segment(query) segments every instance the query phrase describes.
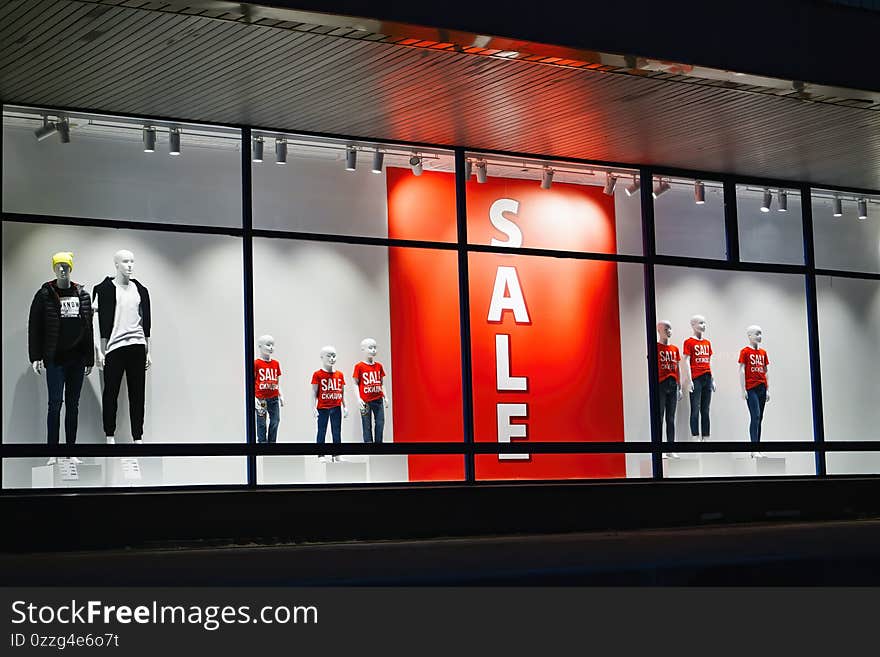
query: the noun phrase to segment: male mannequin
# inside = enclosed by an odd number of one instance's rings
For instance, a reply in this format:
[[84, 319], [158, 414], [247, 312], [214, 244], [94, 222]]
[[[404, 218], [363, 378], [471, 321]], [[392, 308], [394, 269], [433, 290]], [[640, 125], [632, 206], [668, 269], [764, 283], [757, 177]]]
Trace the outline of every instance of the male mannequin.
[[[30, 309], [28, 324], [28, 351], [33, 371], [39, 375], [45, 366], [48, 392], [47, 441], [49, 445], [57, 445], [59, 440], [62, 399], [65, 407], [65, 441], [67, 445], [75, 444], [78, 425], [78, 407], [84, 376], [89, 375], [94, 364], [94, 346], [91, 299], [82, 285], [72, 282], [73, 254], [69, 252], [60, 252], [53, 255], [51, 262], [55, 280], [44, 283], [34, 296]], [[47, 465], [55, 465], [56, 457], [48, 459]], [[82, 462], [74, 456], [73, 462]]]
[[358, 398], [362, 419], [362, 435], [365, 443], [370, 443], [374, 441], [371, 415], [375, 420], [375, 443], [382, 443], [384, 426], [385, 410], [388, 406], [388, 402], [384, 382], [386, 375], [385, 371], [381, 363], [376, 362], [377, 344], [376, 339], [366, 338], [360, 344], [361, 350], [364, 354], [364, 360], [354, 366], [353, 379], [358, 392]]
[[[665, 415], [667, 441], [672, 445], [675, 441], [675, 415], [677, 403], [681, 396], [679, 363], [680, 359], [678, 348], [668, 343], [672, 333], [671, 323], [667, 320], [662, 320], [657, 323], [658, 340], [657, 352], [659, 376], [658, 391], [658, 411], [661, 427]], [[667, 457], [678, 458], [678, 454], [674, 452], [663, 455]]]
[[[768, 374], [769, 359], [765, 350], [761, 347], [763, 331], [760, 326], [753, 325], [746, 328], [749, 345], [741, 350], [738, 361], [741, 390], [747, 403], [750, 415], [749, 435], [751, 441], [755, 447], [760, 443], [765, 404], [770, 401]], [[760, 451], [753, 451], [750, 455], [754, 458], [764, 457]]]
[[[330, 424], [333, 442], [337, 444], [341, 443], [341, 423], [342, 417], [347, 417], [348, 413], [345, 397], [345, 383], [343, 373], [335, 370], [337, 355], [335, 347], [327, 345], [321, 349], [320, 356], [322, 363], [322, 368], [314, 372], [311, 380], [314, 414], [317, 419], [317, 443], [324, 445], [328, 420]], [[319, 455], [319, 459], [323, 462], [334, 462], [342, 460], [340, 457]]]
[[[280, 421], [280, 412], [279, 407], [284, 405], [283, 395], [280, 385], [281, 368], [279, 362], [272, 358], [275, 351], [275, 339], [270, 335], [263, 335], [258, 340], [259, 358], [255, 359], [254, 368], [255, 392], [256, 429], [257, 443], [275, 443], [277, 438], [277, 432]], [[268, 437], [266, 422], [268, 418]]]
[[143, 433], [145, 382], [145, 372], [151, 365], [150, 345], [151, 317], [149, 292], [141, 283], [132, 277], [134, 268], [134, 255], [129, 250], [120, 250], [114, 255], [115, 277], [108, 277], [94, 288], [93, 297], [98, 316], [100, 339], [98, 351], [98, 366], [104, 373], [104, 388], [102, 398], [104, 431], [108, 445], [115, 443], [117, 400], [123, 376], [127, 381], [132, 436], [134, 444], [141, 444]]
[[706, 329], [706, 319], [701, 315], [694, 315], [690, 321], [693, 332], [693, 336], [684, 341], [682, 352], [686, 362], [683, 377], [690, 380], [688, 387], [690, 395], [690, 427], [692, 436], [704, 440], [710, 436], [710, 424], [709, 411], [712, 394], [715, 390], [715, 383], [711, 371], [711, 362], [712, 350], [710, 341], [704, 337]]

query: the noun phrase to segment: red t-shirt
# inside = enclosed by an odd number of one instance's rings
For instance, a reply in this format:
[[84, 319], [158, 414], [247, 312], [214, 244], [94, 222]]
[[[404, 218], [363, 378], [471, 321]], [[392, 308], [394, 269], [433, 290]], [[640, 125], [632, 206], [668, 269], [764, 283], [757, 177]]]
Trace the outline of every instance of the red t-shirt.
[[274, 398], [279, 396], [279, 378], [281, 374], [280, 363], [276, 360], [267, 361], [261, 358], [257, 358], [254, 363], [255, 397], [261, 399], [267, 399]]
[[680, 359], [679, 349], [674, 345], [670, 344], [666, 345], [658, 342], [657, 347], [659, 378], [660, 382], [672, 376], [678, 382], [678, 363]]
[[767, 384], [766, 374], [769, 363], [767, 352], [763, 349], [753, 349], [750, 345], [742, 349], [739, 356], [738, 363], [745, 365], [745, 381], [746, 389], [748, 390], [762, 384]]
[[355, 365], [353, 373], [353, 379], [357, 382], [360, 398], [366, 402], [378, 400], [383, 398], [382, 383], [386, 374], [383, 367], [380, 363], [375, 362], [371, 365], [365, 362], [360, 362]]
[[683, 344], [683, 355], [690, 357], [690, 364], [691, 378], [695, 379], [704, 374], [711, 372], [710, 361], [713, 354], [710, 341], [706, 339], [697, 339], [693, 337], [689, 337]]
[[318, 393], [317, 406], [318, 409], [326, 409], [338, 407], [342, 404], [344, 386], [345, 384], [344, 377], [341, 371], [328, 372], [322, 368], [313, 373], [311, 384], [318, 386], [317, 395]]

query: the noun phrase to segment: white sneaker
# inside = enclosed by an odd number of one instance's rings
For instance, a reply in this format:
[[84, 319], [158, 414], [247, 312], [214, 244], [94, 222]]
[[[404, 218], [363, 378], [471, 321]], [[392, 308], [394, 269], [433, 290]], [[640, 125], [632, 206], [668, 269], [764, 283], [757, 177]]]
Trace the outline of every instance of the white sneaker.
[[106, 439], [106, 444], [115, 444], [115, 438], [112, 436], [107, 436]]
[[141, 445], [143, 444], [143, 440], [141, 439], [133, 439], [133, 444], [137, 445]]
[[670, 457], [668, 453], [663, 453], [662, 456], [663, 459], [669, 459]]
[[51, 466], [55, 465], [57, 461], [56, 457], [50, 457], [47, 462], [46, 464], [47, 466]]
[[761, 452], [756, 452], [755, 455], [756, 458], [763, 458], [766, 456]]
[[669, 452], [669, 457], [672, 458], [676, 459], [680, 458], [680, 457], [678, 453], [671, 452], [670, 454]]
[[344, 457], [340, 455], [341, 456], [335, 456], [334, 459], [335, 462], [344, 462], [345, 460], [345, 458]]
[[82, 464], [83, 462], [82, 460], [76, 457], [72, 457], [70, 460], [72, 463], [77, 464]]
[[318, 462], [321, 463], [327, 463], [331, 457], [325, 456], [319, 456], [318, 458]]

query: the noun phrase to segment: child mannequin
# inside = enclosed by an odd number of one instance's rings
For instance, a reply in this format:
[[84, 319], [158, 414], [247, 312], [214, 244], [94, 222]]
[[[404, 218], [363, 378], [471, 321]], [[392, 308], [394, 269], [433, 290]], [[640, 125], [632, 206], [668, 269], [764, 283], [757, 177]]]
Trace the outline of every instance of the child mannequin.
[[[362, 419], [362, 430], [364, 443], [382, 443], [384, 426], [385, 410], [388, 406], [388, 402], [384, 384], [386, 373], [381, 363], [376, 362], [377, 344], [375, 339], [365, 338], [361, 343], [361, 350], [364, 354], [364, 360], [355, 365], [353, 376], [354, 383], [358, 393], [358, 398]], [[373, 432], [373, 417], [375, 422], [375, 440]]]
[[[314, 415], [317, 419], [317, 443], [324, 445], [328, 421], [330, 425], [333, 442], [337, 444], [341, 443], [341, 420], [348, 415], [344, 387], [345, 383], [343, 374], [335, 369], [337, 355], [335, 347], [329, 345], [322, 348], [320, 353], [322, 368], [314, 372], [311, 380]], [[320, 455], [318, 460], [334, 462], [340, 461], [342, 457]]]
[[258, 443], [275, 443], [277, 439], [277, 433], [280, 420], [280, 406], [284, 406], [283, 393], [280, 386], [281, 369], [279, 362], [272, 357], [275, 351], [275, 339], [270, 335], [263, 335], [258, 340], [259, 358], [255, 359], [254, 368], [255, 392], [256, 430]]
[[[677, 402], [681, 399], [682, 395], [680, 384], [679, 352], [676, 346], [668, 343], [672, 333], [671, 323], [667, 320], [660, 320], [656, 326], [658, 335], [657, 352], [659, 376], [658, 389], [658, 411], [661, 427], [665, 415], [667, 442], [674, 446], [675, 438], [675, 417]], [[664, 458], [678, 458], [678, 454], [674, 452], [663, 453]]]
[[[741, 350], [738, 361], [741, 391], [749, 409], [750, 417], [749, 433], [753, 447], [757, 447], [761, 439], [761, 427], [764, 415], [764, 407], [770, 400], [768, 373], [769, 359], [765, 350], [761, 347], [763, 332], [760, 326], [753, 325], [746, 328], [749, 345]], [[753, 451], [750, 455], [754, 458], [760, 458], [764, 456], [760, 451]]]

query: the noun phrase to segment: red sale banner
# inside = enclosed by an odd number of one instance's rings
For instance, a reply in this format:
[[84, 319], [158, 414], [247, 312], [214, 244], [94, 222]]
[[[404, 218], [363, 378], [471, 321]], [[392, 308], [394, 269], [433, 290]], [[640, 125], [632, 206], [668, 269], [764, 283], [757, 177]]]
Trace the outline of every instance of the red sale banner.
[[[565, 258], [475, 253], [468, 255], [473, 376], [475, 440], [483, 442], [618, 441], [624, 440], [617, 277], [616, 263]], [[598, 187], [559, 183], [545, 191], [534, 181], [491, 177], [485, 184], [467, 183], [468, 242], [511, 248], [527, 247], [603, 253], [615, 252], [614, 204]], [[389, 262], [392, 297], [392, 357], [395, 364], [418, 359], [413, 343], [432, 350], [431, 344], [411, 336], [431, 324], [429, 316], [442, 323], [457, 303], [457, 285], [446, 267], [437, 269], [444, 282], [442, 287], [431, 265], [433, 254], [406, 264], [396, 255]], [[624, 455], [578, 455], [510, 454], [476, 456], [477, 479], [533, 479], [625, 477]], [[418, 209], [447, 208], [454, 197], [454, 176], [432, 172], [424, 187], [425, 196], [417, 192], [422, 180], [405, 170], [388, 169], [389, 236], [411, 235]], [[418, 434], [419, 421], [397, 400], [400, 377], [396, 372], [394, 421], [396, 438]], [[454, 235], [454, 212], [428, 212], [420, 219], [438, 235]], [[411, 479], [451, 478], [451, 472], [428, 466], [428, 458], [410, 457]], [[409, 297], [429, 297], [415, 324], [395, 310], [402, 307], [404, 289]], [[446, 362], [437, 366], [460, 378], [460, 361]], [[421, 394], [432, 396], [432, 380], [421, 380]]]

